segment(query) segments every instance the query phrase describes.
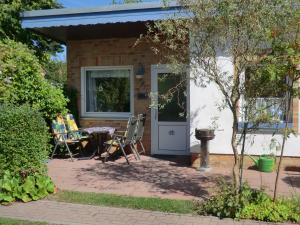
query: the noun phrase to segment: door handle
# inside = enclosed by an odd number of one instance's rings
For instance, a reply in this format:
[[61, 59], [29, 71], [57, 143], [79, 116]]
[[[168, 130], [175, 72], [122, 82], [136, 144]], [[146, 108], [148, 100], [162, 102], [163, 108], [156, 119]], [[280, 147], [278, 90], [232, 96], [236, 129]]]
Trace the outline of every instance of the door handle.
[[175, 135], [175, 131], [173, 130], [171, 130], [167, 133], [170, 135]]

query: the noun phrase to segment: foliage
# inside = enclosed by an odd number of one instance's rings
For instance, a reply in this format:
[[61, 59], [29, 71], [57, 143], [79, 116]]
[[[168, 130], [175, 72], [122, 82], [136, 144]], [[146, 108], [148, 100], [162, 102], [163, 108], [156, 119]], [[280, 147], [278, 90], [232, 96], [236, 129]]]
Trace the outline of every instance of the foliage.
[[264, 199], [260, 199], [259, 201], [251, 203], [245, 206], [241, 212], [240, 217], [240, 218], [247, 219], [251, 219], [264, 221], [277, 222], [286, 222], [284, 221], [300, 222], [300, 217], [299, 213], [300, 213], [299, 209], [297, 209], [297, 206], [294, 201], [288, 200], [282, 200], [280, 199], [274, 202], [273, 202], [271, 197], [268, 196], [268, 197]]
[[67, 80], [67, 66], [66, 62], [54, 59], [51, 60], [50, 60], [45, 64], [44, 64], [43, 68], [45, 71], [45, 78], [49, 81], [54, 85], [59, 87], [63, 87], [65, 84]]
[[198, 214], [205, 215], [211, 215], [216, 216], [222, 218], [226, 218], [251, 219], [264, 221], [277, 222], [282, 222], [287, 221], [298, 222], [300, 221], [299, 206], [296, 201], [292, 200], [285, 199], [281, 199], [274, 202], [273, 203], [272, 198], [262, 191], [253, 189], [248, 186], [249, 185], [244, 185], [240, 192], [236, 196], [233, 186], [226, 184], [222, 184], [219, 192], [208, 200], [198, 205]]
[[77, 89], [72, 87], [67, 87], [69, 86], [65, 85], [63, 91], [64, 91], [64, 95], [69, 99], [67, 106], [68, 111], [72, 113], [76, 121], [78, 125], [79, 123], [79, 118], [78, 103], [78, 93]]
[[111, 77], [107, 78], [96, 79], [95, 84], [97, 89], [96, 90], [97, 101], [96, 106], [99, 109], [104, 112], [130, 112], [130, 80], [127, 78], [119, 77], [121, 78], [109, 78]]
[[[294, 24], [298, 4], [298, 0], [241, 1], [231, 0], [209, 1], [203, 0], [182, 0], [178, 2], [189, 12], [185, 14], [185, 19], [171, 19], [162, 21], [158, 21], [149, 25], [146, 39], [152, 44], [154, 51], [163, 61], [172, 64], [171, 68], [177, 71], [182, 70], [185, 65], [189, 65], [191, 73], [190, 77], [200, 88], [214, 83], [223, 96], [223, 100], [220, 104], [220, 109], [228, 108], [232, 115], [232, 128], [231, 145], [234, 156], [233, 183], [238, 185], [239, 169], [241, 164], [238, 147], [239, 142], [238, 137], [238, 123], [240, 115], [243, 115], [244, 108], [239, 106], [241, 99], [246, 93], [245, 85], [242, 85], [244, 80], [244, 72], [252, 63], [258, 63], [257, 59], [265, 52], [274, 38], [272, 34], [276, 31], [280, 35], [285, 38], [293, 36], [296, 32], [294, 28], [298, 26]], [[259, 83], [256, 83], [261, 86], [255, 89], [257, 94], [261, 96], [260, 90], [264, 91], [267, 82]], [[248, 108], [248, 110], [255, 110], [255, 108]]]
[[46, 197], [50, 193], [54, 193], [55, 187], [52, 181], [48, 176], [38, 173], [34, 173], [30, 175], [22, 176], [17, 173], [12, 173], [7, 170], [2, 174], [0, 176], [0, 204], [7, 204], [19, 200], [24, 202], [28, 202], [33, 200], [37, 200]]
[[47, 160], [50, 148], [49, 143], [49, 138], [48, 129], [41, 113], [33, 109], [27, 105], [20, 106], [0, 105], [0, 172], [6, 170], [14, 172], [25, 171], [30, 170], [43, 172], [45, 169], [45, 160]]
[[138, 209], [142, 209], [156, 211], [175, 213], [180, 213], [184, 214], [189, 213], [193, 213], [195, 208], [193, 202], [188, 200], [183, 200], [165, 199], [149, 197], [138, 197], [119, 195], [114, 194], [98, 193], [92, 193], [69, 191], [61, 191], [56, 194], [48, 197], [52, 200], [66, 202], [83, 204], [116, 207], [120, 207]]
[[48, 61], [45, 57], [48, 53], [54, 53], [58, 51], [62, 51], [61, 46], [57, 43], [43, 36], [37, 34], [27, 29], [23, 29], [21, 26], [20, 14], [22, 11], [31, 10], [57, 8], [61, 7], [56, 0], [32, 0], [28, 1], [14, 0], [0, 0], [0, 40], [9, 39], [17, 41], [25, 44], [31, 49], [35, 51], [36, 56], [42, 61]]
[[41, 67], [38, 60], [30, 50], [23, 44], [12, 41], [6, 41], [0, 44], [0, 84], [5, 87], [5, 96], [3, 92], [1, 97], [2, 101], [11, 103], [16, 105], [20, 105], [27, 103], [35, 109], [37, 109], [42, 112], [45, 118], [50, 119], [58, 113], [63, 113], [66, 111], [67, 99], [65, 98], [61, 89], [53, 86], [44, 78]]

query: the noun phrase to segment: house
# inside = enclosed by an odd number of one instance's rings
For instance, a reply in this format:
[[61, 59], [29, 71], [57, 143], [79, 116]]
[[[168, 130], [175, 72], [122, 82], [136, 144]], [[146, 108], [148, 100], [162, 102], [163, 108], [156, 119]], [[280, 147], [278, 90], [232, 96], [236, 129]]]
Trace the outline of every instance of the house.
[[[80, 114], [80, 123], [82, 127], [99, 126], [125, 127], [129, 115], [143, 113], [147, 114], [144, 142], [148, 154], [171, 155], [186, 155], [199, 150], [199, 141], [194, 138], [194, 128], [210, 128], [214, 118], [218, 117], [218, 128], [215, 132], [216, 136], [214, 140], [210, 141], [210, 152], [219, 155], [232, 154], [230, 142], [231, 138], [232, 122], [231, 113], [227, 110], [219, 111], [216, 105], [223, 97], [216, 87], [212, 84], [205, 88], [198, 87], [190, 80], [178, 93], [181, 105], [172, 102], [161, 109], [150, 107], [151, 101], [157, 101], [157, 93], [164, 92], [179, 80], [173, 75], [167, 65], [161, 64], [160, 59], [152, 52], [150, 44], [144, 43], [135, 46], [136, 40], [147, 31], [147, 23], [172, 17], [175, 12], [177, 16], [185, 16], [180, 14], [180, 6], [172, 3], [166, 8], [160, 3], [142, 3], [138, 4], [113, 5], [103, 7], [70, 9], [58, 9], [29, 11], [22, 13], [22, 26], [67, 45], [68, 85], [78, 90], [78, 107]], [[253, 145], [247, 144], [247, 154], [262, 154], [267, 149], [272, 138], [276, 138], [280, 141], [280, 135], [272, 136], [272, 131], [263, 129], [252, 137], [256, 140]], [[286, 145], [285, 156], [300, 157], [300, 138], [291, 136]], [[299, 133], [299, 99], [293, 99], [293, 114], [290, 125]], [[221, 55], [219, 61], [223, 64], [223, 70], [232, 71], [232, 65]]]

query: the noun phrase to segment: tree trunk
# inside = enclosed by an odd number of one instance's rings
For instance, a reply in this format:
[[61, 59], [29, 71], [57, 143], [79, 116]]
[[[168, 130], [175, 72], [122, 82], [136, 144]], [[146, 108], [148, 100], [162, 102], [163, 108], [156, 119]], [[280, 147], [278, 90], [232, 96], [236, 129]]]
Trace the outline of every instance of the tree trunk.
[[275, 201], [277, 197], [278, 182], [279, 180], [280, 173], [283, 156], [286, 141], [288, 137], [288, 124], [290, 117], [291, 110], [291, 106], [293, 94], [293, 88], [294, 84], [292, 81], [291, 86], [291, 91], [290, 89], [287, 93], [288, 96], [287, 97], [288, 101], [285, 112], [286, 114], [285, 129], [284, 127], [283, 136], [281, 150], [278, 166], [276, 172], [276, 177], [274, 190], [273, 201]]
[[247, 132], [248, 126], [248, 122], [245, 121], [244, 124], [242, 138], [242, 144], [240, 163], [240, 169], [239, 174], [240, 172], [239, 176], [240, 174], [239, 181], [239, 191], [242, 192], [243, 179], [244, 163], [245, 144]]
[[237, 142], [238, 124], [236, 116], [234, 116], [233, 123], [232, 131], [231, 144], [234, 155], [234, 163], [232, 171], [233, 179], [233, 185], [236, 190], [237, 191], [238, 191], [239, 183], [239, 174], [240, 162], [240, 158], [238, 152]]

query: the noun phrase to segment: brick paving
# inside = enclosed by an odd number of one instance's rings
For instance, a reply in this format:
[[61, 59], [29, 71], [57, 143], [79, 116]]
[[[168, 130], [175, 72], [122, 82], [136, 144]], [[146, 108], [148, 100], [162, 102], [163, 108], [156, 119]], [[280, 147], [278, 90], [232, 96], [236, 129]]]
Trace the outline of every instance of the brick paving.
[[[72, 162], [67, 159], [55, 159], [49, 162], [48, 167], [50, 175], [59, 189], [86, 192], [110, 193], [135, 196], [156, 197], [178, 199], [194, 199], [205, 198], [214, 192], [217, 186], [217, 181], [221, 178], [229, 180], [231, 176], [231, 166], [222, 167], [214, 166], [210, 172], [205, 173], [197, 171], [188, 165], [177, 160], [156, 158], [146, 156], [142, 156], [142, 160], [137, 162], [132, 158], [130, 167], [126, 164], [124, 157], [116, 161], [104, 163], [98, 160], [79, 160]], [[279, 180], [279, 194], [287, 196], [296, 195], [300, 195], [300, 170], [292, 171], [287, 171], [283, 170]], [[244, 177], [252, 187], [263, 188], [270, 194], [273, 192], [273, 187], [275, 179], [275, 173], [264, 173], [251, 169], [245, 169]]]
[[136, 210], [124, 208], [118, 208], [94, 206], [42, 200], [41, 201], [25, 203], [15, 203], [10, 206], [0, 206], [0, 217], [4, 217], [35, 221], [42, 221], [54, 224], [94, 225], [171, 225], [239, 225], [269, 225], [273, 223], [266, 223], [254, 221], [236, 221], [229, 219], [220, 220], [214, 217], [205, 217], [193, 215], [183, 215], [150, 211], [142, 210]]

